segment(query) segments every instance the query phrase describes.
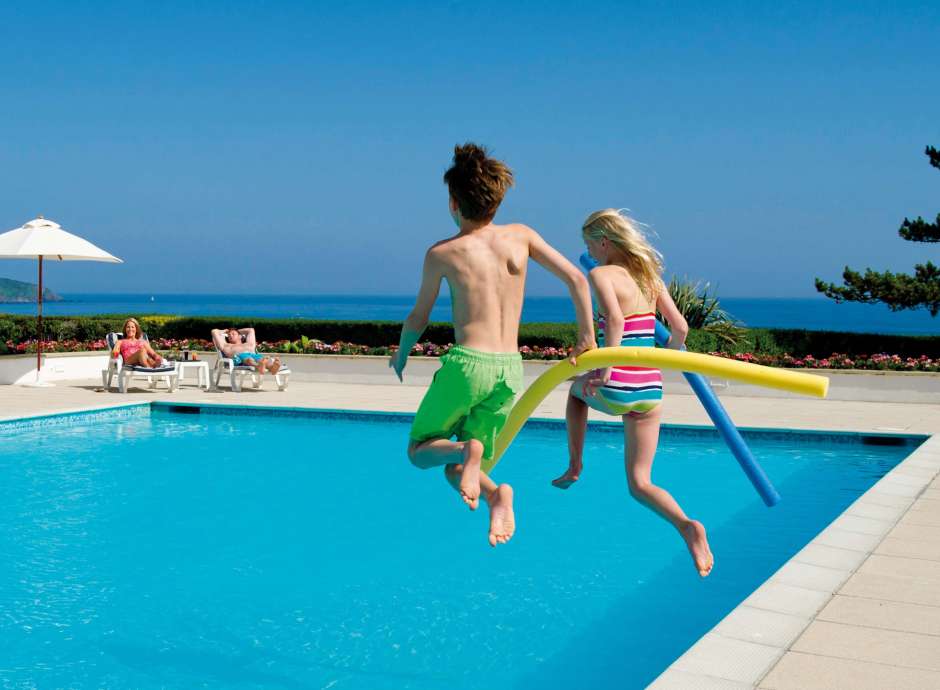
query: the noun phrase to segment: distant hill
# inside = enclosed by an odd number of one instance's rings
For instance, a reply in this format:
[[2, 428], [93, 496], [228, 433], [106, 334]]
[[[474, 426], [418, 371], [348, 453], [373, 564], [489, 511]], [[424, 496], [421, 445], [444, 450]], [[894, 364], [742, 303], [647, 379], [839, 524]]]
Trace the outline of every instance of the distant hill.
[[[12, 279], [0, 278], [0, 303], [21, 303], [36, 302], [38, 286], [35, 284], [13, 280]], [[43, 293], [43, 301], [62, 301], [62, 298], [50, 290], [46, 288]]]

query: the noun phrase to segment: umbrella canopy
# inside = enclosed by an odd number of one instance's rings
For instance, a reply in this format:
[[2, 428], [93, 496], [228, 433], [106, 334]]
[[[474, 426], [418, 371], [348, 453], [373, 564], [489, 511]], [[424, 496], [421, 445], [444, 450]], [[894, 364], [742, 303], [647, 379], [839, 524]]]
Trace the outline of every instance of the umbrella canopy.
[[70, 261], [95, 261], [115, 263], [124, 263], [120, 259], [99, 248], [87, 241], [62, 229], [60, 225], [41, 216], [26, 223], [22, 227], [0, 234], [0, 258], [38, 259], [38, 285], [37, 364], [36, 385], [40, 385], [40, 378], [42, 347], [42, 301], [43, 297], [42, 272], [43, 260]]
[[50, 220], [40, 217], [25, 223], [22, 227], [0, 234], [0, 258], [27, 258], [66, 261], [98, 261], [116, 263], [123, 261], [83, 239], [62, 229], [60, 225]]

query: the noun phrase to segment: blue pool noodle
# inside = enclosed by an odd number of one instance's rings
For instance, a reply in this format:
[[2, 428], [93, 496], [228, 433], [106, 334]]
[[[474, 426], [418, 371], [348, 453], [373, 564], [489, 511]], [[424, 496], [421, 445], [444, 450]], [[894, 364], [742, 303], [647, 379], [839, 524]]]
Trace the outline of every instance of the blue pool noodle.
[[[734, 425], [723, 406], [703, 376], [693, 373], [683, 372], [684, 376], [703, 406], [716, 428], [765, 504], [770, 508], [780, 501], [780, 496], [755, 458], [738, 430]], [[666, 346], [671, 336], [670, 331], [657, 320], [655, 334], [656, 343], [662, 347]], [[598, 264], [585, 252], [580, 258], [581, 264], [588, 272]]]

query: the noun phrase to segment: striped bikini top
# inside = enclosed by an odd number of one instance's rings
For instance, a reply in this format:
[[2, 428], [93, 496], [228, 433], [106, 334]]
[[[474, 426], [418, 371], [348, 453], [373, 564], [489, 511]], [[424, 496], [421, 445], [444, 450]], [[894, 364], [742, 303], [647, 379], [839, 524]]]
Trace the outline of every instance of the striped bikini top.
[[[654, 312], [637, 312], [625, 316], [624, 331], [619, 345], [623, 346], [644, 347], [655, 347], [655, 334], [656, 316]], [[600, 348], [605, 346], [605, 337], [606, 321], [604, 317], [599, 315], [598, 320], [597, 338]]]

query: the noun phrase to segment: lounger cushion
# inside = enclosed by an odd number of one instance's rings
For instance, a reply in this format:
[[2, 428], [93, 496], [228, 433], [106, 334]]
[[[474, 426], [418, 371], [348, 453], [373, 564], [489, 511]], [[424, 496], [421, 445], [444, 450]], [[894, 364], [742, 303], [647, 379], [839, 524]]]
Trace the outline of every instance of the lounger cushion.
[[175, 371], [175, 364], [168, 363], [157, 367], [145, 367], [138, 365], [124, 365], [123, 369], [146, 373], [167, 373]]

